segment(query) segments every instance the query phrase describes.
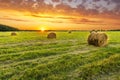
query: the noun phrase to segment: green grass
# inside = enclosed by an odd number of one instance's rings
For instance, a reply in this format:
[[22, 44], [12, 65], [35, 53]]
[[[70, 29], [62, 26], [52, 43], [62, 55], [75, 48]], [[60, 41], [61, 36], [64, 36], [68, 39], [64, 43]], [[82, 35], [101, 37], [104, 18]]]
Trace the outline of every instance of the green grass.
[[97, 47], [91, 46], [87, 44], [87, 38], [89, 34], [89, 32], [71, 32], [73, 33], [69, 34], [66, 32], [56, 32], [57, 36], [57, 39], [47, 39], [46, 37], [48, 33], [46, 32], [24, 32], [20, 31], [22, 32], [17, 32], [17, 36], [10, 36], [10, 32], [0, 32], [0, 80], [120, 80], [120, 76], [119, 78], [120, 72], [120, 32], [118, 31], [112, 31], [106, 32], [109, 38], [108, 45], [104, 47]]

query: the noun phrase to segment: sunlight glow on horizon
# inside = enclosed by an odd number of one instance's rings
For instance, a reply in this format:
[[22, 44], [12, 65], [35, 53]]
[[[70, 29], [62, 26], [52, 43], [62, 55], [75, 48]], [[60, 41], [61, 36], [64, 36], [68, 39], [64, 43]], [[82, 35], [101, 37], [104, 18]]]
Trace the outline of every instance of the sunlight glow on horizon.
[[[119, 23], [119, 21], [115, 19], [104, 18], [100, 17], [100, 18], [83, 16], [71, 15], [70, 17], [70, 15], [54, 14], [47, 13], [45, 14], [32, 14], [28, 12], [23, 12], [12, 10], [8, 10], [8, 11], [6, 10], [0, 10], [1, 15], [0, 18], [0, 24], [3, 24], [15, 27], [16, 28], [23, 30], [41, 30], [41, 28], [45, 26], [45, 30], [84, 30], [97, 29], [99, 30], [102, 25], [102, 29], [107, 29], [105, 30], [112, 29], [116, 29], [120, 28]], [[118, 23], [118, 25], [114, 24], [117, 23]], [[8, 12], [10, 13], [5, 13], [7, 12], [10, 11]], [[42, 30], [44, 30], [43, 28]]]
[[17, 28], [21, 30], [42, 30], [39, 28], [44, 27], [48, 30], [91, 30], [96, 29], [98, 30], [102, 28], [102, 30], [120, 29], [120, 11], [119, 7], [120, 3], [120, 0], [0, 0], [0, 24], [6, 25]]
[[47, 29], [44, 27], [42, 27], [40, 28], [41, 32], [43, 32]]

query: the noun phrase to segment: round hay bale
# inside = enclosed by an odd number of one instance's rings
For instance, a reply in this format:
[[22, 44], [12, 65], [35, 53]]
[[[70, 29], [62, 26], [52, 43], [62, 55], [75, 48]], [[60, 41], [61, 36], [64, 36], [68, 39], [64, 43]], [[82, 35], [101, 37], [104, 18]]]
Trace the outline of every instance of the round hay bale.
[[72, 33], [72, 31], [68, 31], [68, 33]]
[[51, 32], [51, 34], [50, 32], [47, 36], [48, 39], [52, 39], [56, 38], [56, 33]]
[[17, 35], [14, 31], [13, 33], [12, 31], [11, 36], [16, 36]]
[[104, 33], [96, 33], [98, 32], [94, 33], [96, 32], [92, 33], [88, 36], [88, 44], [90, 45], [99, 46], [97, 47], [105, 46], [107, 44], [108, 36]]
[[91, 30], [90, 33], [95, 33], [99, 31], [96, 30]]

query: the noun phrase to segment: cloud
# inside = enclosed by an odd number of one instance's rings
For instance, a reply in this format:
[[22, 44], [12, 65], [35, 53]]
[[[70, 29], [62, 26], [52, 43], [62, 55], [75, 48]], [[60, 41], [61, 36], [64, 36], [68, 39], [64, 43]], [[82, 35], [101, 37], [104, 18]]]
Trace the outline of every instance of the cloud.
[[83, 19], [80, 20], [80, 22], [86, 22], [89, 23], [87, 22], [98, 23], [102, 21], [96, 21], [83, 18]]
[[105, 15], [107, 16], [105, 17], [114, 18], [120, 18], [120, 0], [0, 0], [0, 8], [3, 9], [11, 9], [21, 11], [27, 11], [32, 13], [36, 13], [47, 14], [47, 13], [52, 14], [58, 14], [69, 15], [86, 16], [94, 16], [98, 17], [101, 16], [101, 17]]
[[105, 22], [98, 20], [93, 20], [85, 18], [80, 17], [82, 18], [68, 16], [60, 16], [62, 17], [56, 16], [51, 16], [53, 17], [49, 16], [42, 16], [35, 14], [33, 15], [28, 15], [36, 18], [42, 18], [46, 20], [47, 22], [56, 23], [66, 23], [70, 24], [68, 23], [82, 24], [99, 24], [99, 23], [103, 24]]
[[60, 2], [60, 0], [52, 0], [52, 2]]
[[120, 4], [120, 0], [110, 0], [113, 2]]
[[42, 16], [34, 14], [30, 15], [29, 16], [40, 18], [52, 18], [54, 17], [48, 16]]
[[0, 19], [5, 20], [15, 21], [26, 22], [31, 22], [29, 20], [19, 19], [10, 18], [4, 17], [5, 18], [1, 17], [0, 18]]
[[101, 24], [99, 23], [104, 24], [104, 22], [99, 20], [100, 21], [96, 20], [91, 20], [86, 18], [82, 18], [80, 19], [71, 19], [72, 24], [73, 23], [80, 24]]

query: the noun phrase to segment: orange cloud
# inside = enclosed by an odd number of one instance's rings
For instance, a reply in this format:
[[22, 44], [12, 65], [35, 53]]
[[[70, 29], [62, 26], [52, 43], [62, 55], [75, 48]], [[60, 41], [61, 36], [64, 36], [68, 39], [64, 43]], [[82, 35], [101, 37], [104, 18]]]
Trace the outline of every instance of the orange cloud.
[[[1, 24], [6, 24], [14, 26], [18, 28], [25, 29], [35, 29], [42, 26], [46, 26], [51, 29], [91, 29], [99, 29], [99, 26], [103, 25], [108, 26], [112, 26], [112, 29], [120, 28], [120, 21], [119, 23], [120, 15], [120, 11], [119, 7], [120, 1], [118, 0], [78, 0], [0, 0], [0, 11], [1, 15], [0, 20]], [[110, 27], [104, 27], [102, 28], [109, 29], [109, 28], [111, 29]], [[93, 27], [94, 26], [96, 27]]]

